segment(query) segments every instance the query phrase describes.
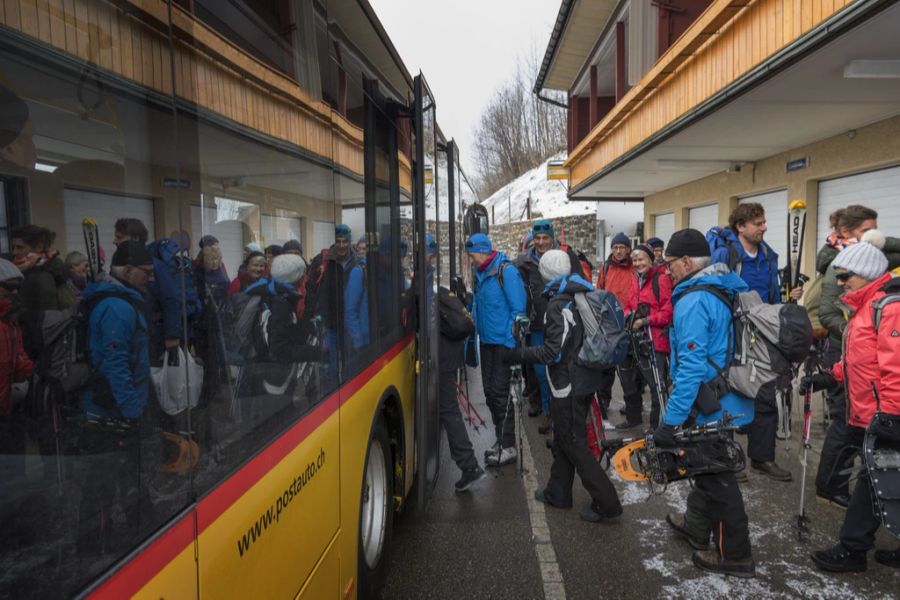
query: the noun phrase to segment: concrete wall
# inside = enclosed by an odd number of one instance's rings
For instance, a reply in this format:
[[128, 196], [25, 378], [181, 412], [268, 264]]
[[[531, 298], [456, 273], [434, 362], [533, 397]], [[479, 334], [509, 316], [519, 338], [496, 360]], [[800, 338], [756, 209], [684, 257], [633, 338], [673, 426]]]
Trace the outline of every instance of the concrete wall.
[[[718, 202], [719, 222], [725, 226], [730, 213], [737, 205], [739, 197], [787, 188], [788, 200], [805, 199], [808, 207], [802, 270], [812, 274], [814, 265], [817, 215], [818, 181], [900, 164], [900, 117], [894, 117], [856, 130], [854, 135], [844, 133], [746, 165], [737, 173], [719, 173], [646, 197], [644, 207], [646, 237], [654, 235], [654, 215], [674, 211], [675, 231], [687, 226], [689, 208], [708, 204], [712, 201]], [[786, 162], [808, 156], [809, 163], [807, 169], [786, 173]], [[895, 235], [900, 234], [900, 224], [885, 223], [880, 226]], [[859, 203], [865, 205], [867, 199], [859, 197]]]

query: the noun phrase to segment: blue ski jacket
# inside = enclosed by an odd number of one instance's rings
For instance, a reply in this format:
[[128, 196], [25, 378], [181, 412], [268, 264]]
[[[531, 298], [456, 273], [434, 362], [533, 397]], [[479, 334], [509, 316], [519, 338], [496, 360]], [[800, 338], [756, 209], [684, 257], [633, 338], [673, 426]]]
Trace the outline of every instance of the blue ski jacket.
[[728, 265], [732, 262], [731, 252], [735, 253], [735, 265], [733, 269], [747, 284], [751, 290], [757, 291], [764, 302], [771, 304], [778, 304], [782, 302], [780, 290], [780, 284], [778, 268], [778, 254], [764, 240], [761, 245], [756, 257], [751, 257], [740, 242], [737, 233], [727, 227], [713, 227], [706, 235], [711, 251], [711, 264], [720, 263]]
[[[525, 288], [518, 269], [512, 264], [502, 252], [496, 251], [487, 264], [473, 268], [475, 287], [473, 306], [473, 316], [481, 343], [503, 345], [509, 348], [515, 348], [516, 342], [513, 333], [513, 326], [516, 316], [526, 314], [526, 295]], [[503, 283], [502, 289], [498, 277], [501, 267]]]
[[[731, 310], [718, 298], [707, 290], [685, 294], [693, 286], [713, 286], [730, 295], [748, 290], [747, 283], [722, 264], [713, 264], [677, 284], [673, 291], [674, 316], [673, 327], [670, 331], [671, 355], [670, 375], [673, 382], [673, 388], [665, 410], [664, 423], [675, 426], [682, 425], [688, 418], [693, 408], [701, 384], [712, 380], [717, 374], [716, 370], [707, 359], [724, 368], [733, 352], [734, 336]], [[721, 398], [721, 409], [709, 415], [697, 414], [695, 422], [701, 424], [717, 420], [727, 411], [735, 420], [735, 424], [742, 425], [752, 422], [754, 417], [754, 402], [731, 391]]]
[[88, 389], [81, 396], [81, 406], [85, 412], [97, 415], [135, 419], [141, 417], [147, 404], [149, 392], [150, 368], [148, 348], [149, 344], [146, 318], [143, 310], [135, 310], [134, 306], [143, 307], [145, 302], [140, 293], [133, 289], [108, 280], [89, 284], [83, 294], [82, 301], [89, 301], [93, 295], [108, 292], [114, 292], [132, 297], [134, 305], [124, 298], [110, 297], [100, 300], [90, 311], [87, 328], [89, 351], [88, 359], [92, 368], [106, 380], [120, 415], [99, 406], [93, 402], [94, 389]]
[[345, 281], [344, 292], [344, 310], [346, 340], [349, 342], [348, 346], [354, 350], [360, 349], [369, 343], [369, 321], [368, 298], [366, 291], [364, 264], [359, 262], [351, 251], [351, 258], [343, 264]]

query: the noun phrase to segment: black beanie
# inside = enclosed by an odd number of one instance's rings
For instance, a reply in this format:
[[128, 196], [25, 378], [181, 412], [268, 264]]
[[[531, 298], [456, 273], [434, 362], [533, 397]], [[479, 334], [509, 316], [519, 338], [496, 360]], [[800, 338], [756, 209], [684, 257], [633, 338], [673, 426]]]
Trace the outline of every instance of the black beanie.
[[137, 266], [152, 265], [152, 258], [144, 243], [132, 240], [128, 240], [119, 244], [112, 258], [112, 266]]
[[705, 237], [700, 231], [693, 229], [684, 229], [676, 232], [671, 236], [668, 245], [665, 249], [665, 255], [671, 257], [681, 257], [685, 256], [696, 257], [707, 257], [711, 256], [710, 248]]

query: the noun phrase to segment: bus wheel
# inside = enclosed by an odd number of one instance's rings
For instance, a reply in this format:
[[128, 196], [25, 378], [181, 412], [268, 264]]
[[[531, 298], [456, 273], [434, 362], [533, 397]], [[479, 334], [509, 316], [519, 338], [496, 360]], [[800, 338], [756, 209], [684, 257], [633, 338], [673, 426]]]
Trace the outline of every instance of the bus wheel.
[[394, 510], [390, 440], [384, 419], [379, 417], [369, 443], [363, 480], [360, 506], [358, 563], [359, 567], [359, 598], [379, 598], [385, 582]]

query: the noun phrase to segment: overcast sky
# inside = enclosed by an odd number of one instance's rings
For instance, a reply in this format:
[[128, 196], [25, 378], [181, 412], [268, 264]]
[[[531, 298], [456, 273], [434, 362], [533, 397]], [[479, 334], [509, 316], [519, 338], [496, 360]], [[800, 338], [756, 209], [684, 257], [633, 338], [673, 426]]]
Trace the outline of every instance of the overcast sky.
[[437, 107], [437, 120], [445, 136], [456, 139], [466, 172], [473, 172], [474, 129], [482, 110], [496, 88], [513, 73], [518, 56], [527, 54], [534, 45], [543, 57], [560, 5], [559, 0], [369, 0], [411, 74], [422, 71], [435, 96]]

